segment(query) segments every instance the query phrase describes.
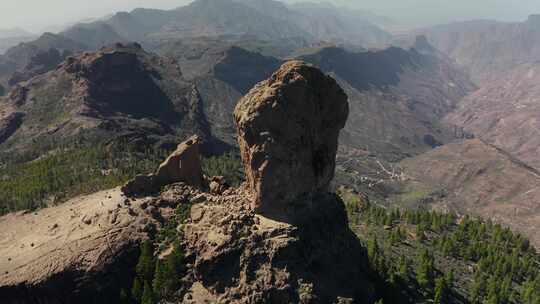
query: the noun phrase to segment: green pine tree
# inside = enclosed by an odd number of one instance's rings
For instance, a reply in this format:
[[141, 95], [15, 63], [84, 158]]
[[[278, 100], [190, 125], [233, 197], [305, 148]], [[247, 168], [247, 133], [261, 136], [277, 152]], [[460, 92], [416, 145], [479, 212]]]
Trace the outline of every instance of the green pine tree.
[[152, 284], [154, 293], [155, 293], [156, 297], [161, 298], [159, 299], [164, 298], [167, 294], [166, 288], [167, 276], [166, 266], [161, 260], [157, 260], [156, 262], [156, 266], [154, 275], [154, 279]]
[[180, 279], [181, 275], [184, 270], [184, 256], [178, 244], [175, 244], [172, 253], [166, 257], [165, 264], [165, 274], [167, 278], [165, 286], [166, 294], [170, 294], [177, 290], [180, 286]]
[[451, 269], [445, 274], [445, 278], [444, 278], [447, 288], [451, 289], [453, 287], [454, 283], [455, 276], [454, 275], [454, 271]]
[[418, 257], [416, 272], [417, 282], [423, 287], [427, 287], [432, 286], [434, 274], [434, 264], [433, 257], [429, 253], [427, 249], [423, 249]]
[[441, 304], [446, 303], [446, 300], [447, 286], [444, 278], [437, 278], [435, 281], [435, 289], [434, 294], [435, 292], [433, 303], [437, 304]]
[[138, 277], [135, 277], [132, 288], [131, 293], [133, 300], [134, 300], [138, 303], [140, 302], [143, 294], [143, 287]]
[[154, 304], [155, 302], [154, 294], [150, 283], [147, 281], [145, 281], [144, 284], [144, 289], [143, 294], [141, 300], [141, 304]]
[[379, 247], [376, 238], [373, 237], [368, 240], [367, 245], [368, 257], [371, 263], [373, 264], [376, 258], [379, 254]]
[[120, 299], [120, 304], [129, 304], [130, 302], [129, 296], [125, 289], [122, 288], [120, 292], [119, 301]]
[[151, 241], [147, 240], [141, 244], [141, 251], [138, 263], [136, 266], [136, 272], [141, 280], [152, 282], [155, 268], [154, 253], [154, 249]]
[[471, 288], [471, 302], [474, 303], [481, 303], [481, 299], [482, 299], [485, 293], [486, 285], [486, 281], [485, 277], [481, 272], [477, 271], [475, 274], [474, 280], [473, 280]]
[[405, 257], [404, 256], [400, 256], [398, 263], [398, 273], [399, 277], [404, 281], [407, 282], [409, 277], [409, 268], [408, 263]]

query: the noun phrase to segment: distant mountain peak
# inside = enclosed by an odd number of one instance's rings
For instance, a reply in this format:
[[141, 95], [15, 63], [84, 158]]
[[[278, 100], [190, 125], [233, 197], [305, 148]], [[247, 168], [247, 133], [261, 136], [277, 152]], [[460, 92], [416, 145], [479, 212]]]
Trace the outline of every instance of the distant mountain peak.
[[539, 29], [540, 29], [540, 14], [531, 14], [528, 18], [526, 22], [528, 24], [534, 26]]
[[6, 28], [4, 29], [0, 28], [0, 39], [3, 38], [9, 38], [18, 37], [29, 36], [33, 35], [31, 33], [21, 28], [17, 27], [15, 28]]
[[413, 48], [417, 50], [418, 52], [426, 54], [432, 54], [436, 52], [436, 49], [429, 43], [428, 38], [424, 35], [417, 35], [415, 39], [415, 42]]

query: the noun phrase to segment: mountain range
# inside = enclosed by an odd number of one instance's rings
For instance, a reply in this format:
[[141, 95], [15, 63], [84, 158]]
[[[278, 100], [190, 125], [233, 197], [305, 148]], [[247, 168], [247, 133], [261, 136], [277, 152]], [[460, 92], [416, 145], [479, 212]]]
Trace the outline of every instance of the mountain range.
[[150, 51], [157, 51], [178, 40], [205, 37], [236, 42], [243, 41], [275, 41], [280, 43], [271, 43], [271, 48], [276, 49], [278, 45], [284, 45], [283, 49], [271, 51], [273, 55], [287, 56], [296, 49], [322, 43], [371, 46], [382, 45], [390, 41], [390, 34], [367, 21], [360, 14], [335, 7], [324, 7], [314, 4], [287, 6], [278, 1], [262, 0], [198, 0], [186, 6], [171, 10], [143, 9], [136, 9], [130, 12], [120, 12], [101, 20], [75, 24], [57, 34], [46, 33], [37, 39], [20, 44], [7, 50], [5, 55], [0, 55], [0, 85], [5, 87], [14, 85], [9, 83], [9, 77], [15, 71], [26, 74], [24, 69], [32, 57], [41, 52], [48, 52], [50, 48], [57, 48], [60, 52], [67, 51], [96, 50], [102, 46], [120, 42], [137, 41]]
[[[192, 286], [181, 292], [199, 300], [231, 296], [282, 299], [317, 295], [332, 298], [336, 289], [351, 294], [348, 285], [309, 290], [308, 284], [292, 277], [313, 278], [314, 265], [286, 264], [289, 253], [295, 260], [304, 253], [295, 244], [307, 236], [308, 256], [320, 262], [324, 271], [330, 270], [331, 253], [337, 255], [336, 247], [327, 252], [312, 250], [329, 239], [320, 232], [327, 228], [339, 234], [341, 244], [352, 250], [344, 256], [359, 258], [351, 274], [374, 284], [360, 290], [371, 302], [380, 291], [380, 273], [367, 271], [362, 246], [345, 226], [364, 230], [368, 224], [358, 223], [355, 214], [370, 217], [412, 209], [434, 219], [429, 233], [406, 226], [397, 228], [397, 234], [405, 234], [405, 244], [437, 237], [437, 215], [424, 210], [436, 210], [456, 219], [457, 226], [476, 216], [493, 223], [501, 224], [529, 238], [532, 246], [540, 246], [540, 147], [538, 118], [540, 114], [540, 16], [532, 15], [524, 22], [509, 23], [485, 20], [464, 22], [419, 29], [405, 35], [393, 36], [381, 28], [385, 21], [358, 10], [318, 3], [283, 3], [271, 0], [199, 0], [173, 10], [144, 9], [116, 13], [97, 21], [76, 24], [56, 34], [47, 33], [9, 48], [0, 58], [0, 193], [1, 225], [8, 227], [17, 220], [32, 221], [32, 213], [21, 209], [55, 206], [43, 214], [76, 226], [65, 213], [70, 207], [99, 202], [112, 211], [86, 209], [81, 233], [92, 233], [96, 222], [103, 226], [105, 236], [117, 228], [112, 212], [123, 221], [151, 222], [161, 228], [121, 226], [133, 236], [121, 235], [114, 253], [138, 253], [137, 244], [145, 240], [144, 233], [157, 233], [162, 246], [154, 250], [165, 256], [179, 246], [187, 249], [191, 274], [184, 277]], [[299, 118], [281, 124], [274, 121], [292, 101], [324, 99], [329, 86], [336, 103], [346, 97], [348, 118], [339, 132], [336, 160], [324, 165], [338, 168], [330, 189], [352, 197], [352, 203], [317, 193], [306, 217], [321, 225], [303, 226], [293, 221], [308, 221], [301, 216], [281, 226], [282, 217], [260, 217], [257, 211], [244, 210], [243, 201], [278, 184], [283, 167], [269, 171], [257, 154], [265, 149], [280, 156], [280, 165], [301, 166], [290, 159], [289, 147], [311, 148], [312, 164], [317, 171], [334, 147], [317, 147], [319, 122]], [[208, 188], [195, 190], [182, 184], [148, 193], [147, 198], [125, 198], [117, 186], [134, 177], [130, 185], [149, 190], [155, 174], [180, 154], [173, 153], [156, 173], [138, 176], [188, 137], [184, 145], [197, 144], [197, 154], [202, 154]], [[275, 291], [255, 278], [265, 294], [243, 281], [238, 286], [228, 278], [240, 281], [245, 273], [253, 274], [242, 258], [266, 269], [271, 261], [259, 260], [256, 251], [271, 254], [280, 265], [282, 290]], [[287, 138], [310, 123], [316, 126], [298, 139], [304, 143], [275, 148], [274, 128], [295, 125], [295, 129], [276, 131]], [[183, 244], [168, 243], [170, 234], [182, 239], [174, 225], [180, 225], [180, 216], [190, 218]], [[225, 193], [230, 175], [240, 179], [245, 172], [249, 182]], [[39, 229], [50, 229], [51, 235], [70, 233], [51, 222], [40, 222]], [[105, 258], [125, 276], [134, 276], [125, 265], [118, 265], [113, 253]], [[239, 102], [258, 101], [259, 113], [237, 106]], [[392, 231], [400, 220], [383, 220], [383, 230]], [[268, 241], [268, 246], [245, 240], [243, 233]], [[464, 267], [458, 276], [463, 283], [474, 275]], [[228, 220], [220, 203], [228, 202], [234, 211]], [[519, 235], [515, 245], [527, 252], [529, 244]], [[59, 243], [53, 240], [41, 250], [56, 252]], [[182, 214], [183, 201], [194, 207], [189, 215]], [[32, 255], [17, 260], [32, 265], [38, 258]], [[275, 180], [261, 187], [265, 174], [269, 173]], [[106, 293], [131, 287], [121, 282]], [[323, 107], [319, 110], [309, 107], [290, 110], [318, 113]], [[430, 293], [403, 297], [411, 302]], [[47, 272], [40, 271], [40, 283], [49, 280]], [[255, 125], [239, 127], [240, 117]], [[106, 244], [94, 239], [97, 248], [105, 250]], [[463, 265], [464, 252], [453, 256]], [[238, 164], [238, 154], [244, 159], [244, 172]], [[78, 251], [78, 255], [93, 259], [97, 256]], [[453, 296], [466, 304], [465, 293]], [[368, 242], [368, 255], [378, 246]], [[200, 233], [216, 243], [200, 241]], [[329, 271], [345, 283], [342, 273]], [[31, 238], [32, 230], [24, 228], [25, 237]], [[214, 234], [222, 229], [227, 238]], [[320, 208], [319, 199], [330, 204]], [[81, 241], [68, 234], [70, 242]], [[339, 218], [336, 226], [328, 218]], [[61, 263], [72, 263], [63, 255]], [[11, 295], [20, 290], [8, 288]]]
[[[137, 9], [130, 12], [117, 13], [108, 19], [87, 24], [78, 24], [64, 31], [65, 35], [73, 40], [85, 43], [90, 47], [99, 47], [105, 42], [115, 42], [121, 38], [133, 41], [139, 41], [146, 47], [151, 48], [166, 41], [184, 38], [205, 36], [210, 37], [226, 37], [230, 39], [248, 38], [252, 39], [271, 40], [294, 38], [316, 42], [321, 40], [336, 43], [371, 45], [380, 45], [389, 41], [390, 35], [368, 21], [360, 14], [336, 7], [321, 6], [314, 4], [287, 6], [280, 2], [272, 0], [198, 0], [186, 6], [171, 10]], [[99, 36], [102, 41], [94, 40], [87, 35]]]
[[427, 36], [430, 42], [438, 49], [447, 54], [469, 73], [475, 82], [480, 83], [491, 81], [493, 77], [502, 73], [518, 65], [539, 60], [540, 28], [540, 15], [530, 15], [527, 21], [511, 23], [486, 20], [464, 22], [438, 26], [419, 31]]

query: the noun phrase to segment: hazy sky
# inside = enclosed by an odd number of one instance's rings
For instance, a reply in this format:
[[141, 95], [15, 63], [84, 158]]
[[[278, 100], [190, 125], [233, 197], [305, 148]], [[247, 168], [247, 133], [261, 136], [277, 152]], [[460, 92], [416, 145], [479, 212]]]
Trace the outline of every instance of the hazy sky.
[[184, 5], [189, 0], [0, 0], [0, 29], [5, 28], [20, 27], [32, 31], [39, 31], [51, 26], [55, 27], [85, 19], [102, 17], [117, 11], [124, 11], [139, 7], [145, 7], [169, 9]]
[[[420, 25], [444, 23], [454, 21], [482, 18], [505, 20], [522, 20], [532, 13], [540, 13], [540, 0], [332, 0], [336, 2], [345, 3], [377, 13], [411, 25]], [[184, 5], [188, 0], [0, 0], [0, 28], [20, 27], [32, 31], [37, 31], [89, 18], [95, 18], [104, 16], [116, 11], [127, 10], [139, 7], [164, 8], [168, 9]]]
[[495, 19], [503, 21], [521, 21], [526, 19], [528, 15], [533, 14], [540, 13], [540, 0], [340, 0], [346, 3], [355, 3], [360, 6], [373, 10], [379, 13], [409, 24], [415, 25], [436, 24], [475, 19]]

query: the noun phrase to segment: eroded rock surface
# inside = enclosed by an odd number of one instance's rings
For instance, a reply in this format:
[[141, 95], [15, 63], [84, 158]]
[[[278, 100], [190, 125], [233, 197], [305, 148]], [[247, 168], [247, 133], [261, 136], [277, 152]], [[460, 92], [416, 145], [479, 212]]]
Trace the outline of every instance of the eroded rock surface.
[[196, 134], [187, 140], [178, 145], [177, 149], [159, 166], [155, 173], [147, 175], [139, 175], [122, 187], [122, 191], [127, 195], [132, 196], [151, 194], [159, 191], [162, 186], [179, 182], [182, 182], [195, 187], [201, 188], [203, 183], [203, 175], [200, 160], [199, 147], [201, 140]]
[[146, 200], [126, 201], [119, 188], [113, 189], [74, 199], [59, 206], [32, 212], [19, 212], [0, 217], [0, 303], [113, 303], [117, 298], [118, 288], [130, 286], [122, 279], [131, 276], [137, 259], [139, 242], [146, 238], [143, 228], [148, 223], [153, 221], [152, 217], [138, 207]]
[[238, 139], [246, 173], [247, 182], [252, 196], [252, 208], [262, 213], [271, 214], [282, 213], [290, 202], [300, 197], [326, 192], [334, 175], [335, 163], [339, 132], [344, 128], [349, 112], [347, 97], [336, 81], [319, 70], [301, 61], [290, 61], [285, 64], [267, 80], [258, 84], [240, 101], [235, 110], [234, 114], [238, 130]]
[[342, 201], [333, 194], [319, 194], [313, 199], [295, 202], [301, 210], [302, 217], [297, 217], [297, 222], [293, 224], [277, 221], [256, 213], [249, 208], [249, 200], [244, 189], [238, 189], [228, 195], [222, 196], [206, 195], [207, 201], [192, 206], [190, 218], [183, 228], [185, 250], [189, 268], [185, 279], [182, 303], [338, 303], [338, 299], [353, 299], [358, 303], [371, 303], [373, 299], [373, 286], [369, 279], [366, 253], [352, 232], [348, 229], [346, 213]]
[[158, 185], [165, 185], [180, 182], [184, 182], [195, 187], [201, 187], [203, 178], [200, 160], [199, 146], [201, 143], [201, 139], [195, 135], [178, 145], [177, 149], [160, 165], [155, 174], [155, 178]]

